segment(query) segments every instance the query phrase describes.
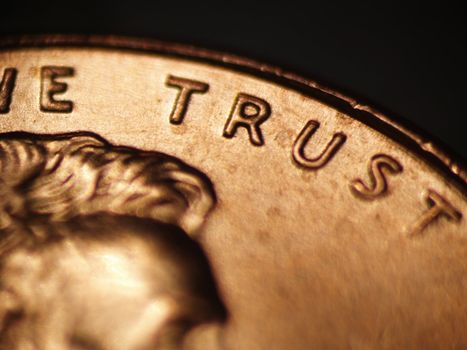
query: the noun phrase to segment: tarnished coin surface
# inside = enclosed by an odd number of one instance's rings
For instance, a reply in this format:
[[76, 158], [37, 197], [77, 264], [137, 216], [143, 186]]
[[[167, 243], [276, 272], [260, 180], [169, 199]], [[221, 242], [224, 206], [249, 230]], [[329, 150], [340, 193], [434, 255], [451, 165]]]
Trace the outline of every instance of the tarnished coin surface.
[[312, 81], [267, 65], [229, 55], [159, 42], [113, 38], [55, 36], [2, 40], [0, 57], [0, 349], [21, 350], [277, 349], [467, 349], [467, 177], [464, 166], [426, 139], [376, 111]]

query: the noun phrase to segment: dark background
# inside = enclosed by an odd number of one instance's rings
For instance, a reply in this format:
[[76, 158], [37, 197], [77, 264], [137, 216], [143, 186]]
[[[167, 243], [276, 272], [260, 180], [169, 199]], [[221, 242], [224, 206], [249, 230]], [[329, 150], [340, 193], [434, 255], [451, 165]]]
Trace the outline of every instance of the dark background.
[[378, 109], [428, 135], [447, 150], [455, 153], [465, 160], [467, 156], [467, 110], [464, 96], [467, 73], [465, 18], [460, 8], [440, 4], [417, 6], [398, 5], [393, 2], [383, 5], [376, 1], [320, 2], [274, 1], [264, 2], [221, 1], [217, 2], [186, 1], [109, 1], [81, 2], [55, 1], [15, 2], [11, 1], [0, 5], [0, 35], [57, 33], [92, 34], [110, 34], [153, 38], [190, 44], [245, 56], [276, 65], [319, 81]]

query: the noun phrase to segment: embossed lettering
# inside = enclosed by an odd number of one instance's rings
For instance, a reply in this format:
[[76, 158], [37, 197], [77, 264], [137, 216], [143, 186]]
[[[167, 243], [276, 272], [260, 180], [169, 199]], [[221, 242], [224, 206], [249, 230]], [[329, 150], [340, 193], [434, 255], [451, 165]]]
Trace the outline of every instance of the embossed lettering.
[[209, 85], [205, 83], [198, 81], [188, 79], [169, 75], [166, 81], [166, 86], [171, 87], [177, 88], [179, 92], [176, 98], [170, 117], [170, 123], [178, 125], [182, 123], [186, 114], [188, 106], [190, 102], [191, 97], [193, 93], [205, 93], [209, 90]]
[[10, 112], [10, 107], [11, 101], [16, 79], [17, 74], [17, 70], [13, 68], [6, 68], [3, 73], [2, 79], [0, 85], [0, 113], [3, 114]]
[[68, 86], [67, 84], [56, 80], [58, 78], [74, 76], [74, 69], [70, 67], [47, 66], [41, 68], [41, 86], [40, 109], [44, 112], [57, 112], [68, 113], [72, 112], [74, 102], [65, 100], [56, 100], [54, 95], [63, 93], [67, 91]]
[[354, 193], [358, 196], [365, 199], [374, 199], [382, 195], [387, 192], [388, 187], [385, 170], [393, 174], [401, 173], [403, 169], [402, 165], [396, 159], [384, 154], [377, 154], [372, 157], [369, 166], [368, 172], [370, 180], [370, 186], [366, 185], [361, 179], [357, 179], [352, 182], [351, 187]]
[[242, 93], [239, 93], [237, 97], [230, 115], [225, 125], [224, 129], [223, 136], [229, 138], [233, 137], [239, 127], [243, 127], [247, 129], [251, 143], [256, 146], [260, 146], [264, 145], [264, 139], [260, 127], [260, 125], [267, 120], [271, 113], [271, 108], [268, 102], [260, 98]]
[[429, 225], [439, 218], [444, 216], [449, 220], [456, 221], [460, 221], [463, 215], [455, 207], [439, 194], [433, 190], [429, 189], [426, 199], [430, 208], [423, 213], [423, 214], [412, 226], [409, 232], [410, 236], [420, 235], [425, 229]]
[[313, 134], [316, 132], [320, 125], [319, 121], [309, 120], [298, 136], [294, 143], [292, 156], [295, 162], [300, 166], [313, 170], [318, 169], [326, 165], [343, 145], [346, 140], [346, 134], [339, 132], [334, 134], [329, 142], [318, 156], [314, 158], [310, 158], [305, 155], [305, 148]]

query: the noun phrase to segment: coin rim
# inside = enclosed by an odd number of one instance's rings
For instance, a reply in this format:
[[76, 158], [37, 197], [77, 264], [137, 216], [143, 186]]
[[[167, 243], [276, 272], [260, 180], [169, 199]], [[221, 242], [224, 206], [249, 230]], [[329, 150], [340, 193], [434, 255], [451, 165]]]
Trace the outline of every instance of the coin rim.
[[445, 176], [451, 178], [464, 195], [467, 196], [467, 167], [464, 160], [447, 151], [436, 142], [431, 141], [432, 137], [426, 136], [421, 130], [413, 131], [414, 126], [406, 127], [407, 122], [400, 120], [396, 121], [373, 107], [366, 104], [361, 104], [355, 99], [323, 85], [312, 79], [287, 71], [275, 66], [235, 55], [198, 47], [146, 38], [136, 38], [119, 36], [83, 35], [56, 35], [32, 35], [10, 36], [0, 38], [0, 51], [30, 48], [93, 48], [138, 51], [198, 61], [239, 71], [277, 83], [316, 99], [360, 121], [366, 125], [382, 133], [421, 157]]

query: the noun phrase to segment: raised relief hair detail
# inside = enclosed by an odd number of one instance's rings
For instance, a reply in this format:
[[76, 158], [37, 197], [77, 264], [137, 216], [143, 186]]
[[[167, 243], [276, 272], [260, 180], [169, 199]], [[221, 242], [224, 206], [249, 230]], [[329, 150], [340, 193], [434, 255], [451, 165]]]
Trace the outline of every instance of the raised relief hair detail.
[[37, 349], [107, 349], [122, 350], [181, 349], [186, 335], [199, 325], [224, 322], [227, 313], [221, 300], [208, 260], [196, 238], [216, 201], [212, 184], [205, 175], [176, 158], [165, 154], [112, 145], [97, 135], [90, 133], [43, 135], [23, 133], [0, 134], [0, 350]]

